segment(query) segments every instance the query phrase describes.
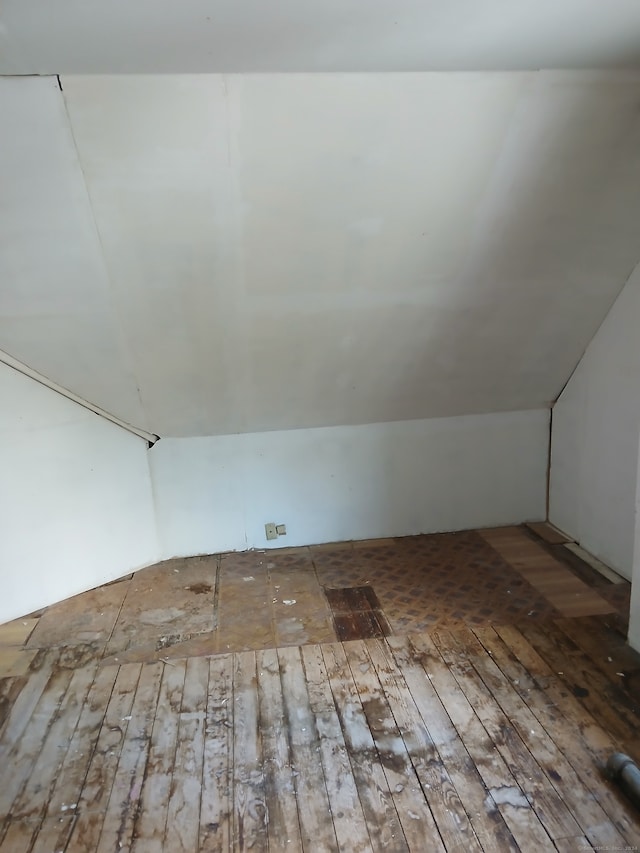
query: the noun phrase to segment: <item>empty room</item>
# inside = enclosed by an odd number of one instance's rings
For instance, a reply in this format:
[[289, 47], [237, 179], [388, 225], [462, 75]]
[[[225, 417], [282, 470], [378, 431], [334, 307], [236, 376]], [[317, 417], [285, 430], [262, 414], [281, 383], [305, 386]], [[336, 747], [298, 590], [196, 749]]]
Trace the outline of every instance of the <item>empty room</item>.
[[0, 7], [0, 853], [197, 853], [201, 851], [482, 853], [640, 849], [640, 6], [633, 0], [463, 0], [275, 1], [170, 0], [7, 0]]

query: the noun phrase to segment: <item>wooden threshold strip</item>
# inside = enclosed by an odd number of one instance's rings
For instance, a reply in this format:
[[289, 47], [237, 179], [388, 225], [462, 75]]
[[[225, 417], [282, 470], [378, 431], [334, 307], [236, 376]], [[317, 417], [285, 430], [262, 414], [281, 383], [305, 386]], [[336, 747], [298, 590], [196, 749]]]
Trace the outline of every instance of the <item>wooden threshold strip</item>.
[[518, 527], [480, 530], [479, 535], [496, 551], [554, 606], [561, 615], [569, 617], [603, 614], [615, 612], [615, 607], [603, 599], [597, 592], [582, 581], [565, 566], [549, 554]]

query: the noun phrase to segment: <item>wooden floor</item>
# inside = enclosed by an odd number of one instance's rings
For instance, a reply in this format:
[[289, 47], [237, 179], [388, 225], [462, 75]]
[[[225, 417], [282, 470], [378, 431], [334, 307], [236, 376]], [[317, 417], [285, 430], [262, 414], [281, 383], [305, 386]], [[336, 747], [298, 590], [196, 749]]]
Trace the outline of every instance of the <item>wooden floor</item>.
[[[613, 615], [601, 615], [597, 598], [594, 615], [523, 620], [515, 624], [438, 624], [430, 630], [400, 632], [365, 640], [296, 644], [225, 653], [176, 643], [172, 658], [116, 661], [103, 643], [98, 654], [64, 641], [26, 648], [41, 616], [14, 623], [4, 632], [28, 658], [28, 670], [0, 677], [0, 851], [38, 853], [108, 851], [346, 851], [559, 851], [640, 849], [640, 815], [603, 773], [606, 760], [617, 749], [640, 761], [640, 657], [628, 648]], [[496, 547], [514, 548], [513, 532], [496, 541]], [[525, 547], [523, 559], [527, 572], [537, 564]], [[106, 616], [94, 613], [99, 630]], [[588, 600], [579, 588], [581, 609]]]
[[[97, 657], [105, 663], [145, 662], [217, 653], [325, 643], [340, 639], [362, 638], [357, 630], [377, 615], [377, 621], [396, 634], [461, 624], [482, 625], [548, 621], [556, 617], [601, 614], [624, 617], [628, 612], [630, 583], [611, 583], [562, 547], [560, 555], [524, 528], [490, 530], [263, 551], [242, 552], [164, 561], [130, 576], [50, 606], [41, 612], [0, 627], [0, 678], [26, 674], [40, 651], [63, 645], [79, 666]], [[353, 610], [346, 612], [339, 604], [344, 589], [368, 591], [375, 605], [363, 595], [352, 597]], [[576, 574], [576, 564], [585, 575]]]

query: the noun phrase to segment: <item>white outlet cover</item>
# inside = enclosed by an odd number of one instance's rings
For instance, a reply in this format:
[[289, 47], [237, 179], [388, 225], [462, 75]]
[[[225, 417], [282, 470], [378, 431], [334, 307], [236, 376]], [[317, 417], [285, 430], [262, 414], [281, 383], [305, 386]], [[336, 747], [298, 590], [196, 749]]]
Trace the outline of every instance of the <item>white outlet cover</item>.
[[278, 536], [286, 535], [286, 525], [284, 524], [277, 524], [275, 528]]
[[272, 540], [276, 539], [278, 535], [275, 523], [265, 523], [265, 534], [267, 540]]

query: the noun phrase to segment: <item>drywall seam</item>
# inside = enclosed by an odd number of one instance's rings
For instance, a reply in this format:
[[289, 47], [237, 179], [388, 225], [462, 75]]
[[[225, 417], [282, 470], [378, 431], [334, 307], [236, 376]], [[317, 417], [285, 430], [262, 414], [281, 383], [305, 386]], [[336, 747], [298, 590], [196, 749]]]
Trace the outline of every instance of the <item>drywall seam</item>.
[[151, 448], [159, 440], [159, 436], [136, 427], [127, 423], [92, 403], [82, 398], [26, 365], [0, 349], [0, 362], [22, 374], [34, 380], [42, 385], [91, 411], [95, 414], [111, 422], [125, 430], [145, 440]]
[[[130, 360], [131, 356], [128, 342], [123, 332], [120, 312], [117, 301], [114, 297], [112, 277], [104, 246], [101, 232], [96, 217], [88, 183], [70, 115], [60, 75], [56, 75], [59, 90], [62, 109], [65, 118], [70, 140], [74, 150], [77, 163], [82, 179], [83, 188], [86, 196], [87, 205], [107, 279], [108, 285], [108, 291], [115, 317], [117, 318], [117, 329], [121, 344]], [[140, 387], [136, 377], [135, 384], [138, 398], [143, 412], [144, 408]], [[149, 447], [153, 446], [154, 441], [150, 441]], [[155, 436], [156, 442], [160, 436]]]
[[550, 502], [551, 480], [552, 449], [553, 429], [553, 405], [550, 405], [549, 410], [548, 440], [547, 451], [546, 491], [546, 503], [545, 507], [546, 517], [546, 521], [549, 522], [550, 514]]

